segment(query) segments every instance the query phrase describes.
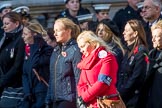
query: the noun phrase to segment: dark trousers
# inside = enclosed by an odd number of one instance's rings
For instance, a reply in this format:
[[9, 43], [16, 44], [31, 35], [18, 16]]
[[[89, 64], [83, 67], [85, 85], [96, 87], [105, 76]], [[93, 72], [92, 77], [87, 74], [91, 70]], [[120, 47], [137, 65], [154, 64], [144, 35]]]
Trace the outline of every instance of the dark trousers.
[[76, 102], [62, 101], [58, 101], [53, 103], [53, 108], [78, 108], [76, 106]]
[[36, 93], [33, 98], [33, 102], [32, 102], [29, 100], [24, 100], [23, 105], [22, 103], [22, 108], [44, 108], [45, 106], [45, 102], [46, 92], [42, 92], [40, 93]]

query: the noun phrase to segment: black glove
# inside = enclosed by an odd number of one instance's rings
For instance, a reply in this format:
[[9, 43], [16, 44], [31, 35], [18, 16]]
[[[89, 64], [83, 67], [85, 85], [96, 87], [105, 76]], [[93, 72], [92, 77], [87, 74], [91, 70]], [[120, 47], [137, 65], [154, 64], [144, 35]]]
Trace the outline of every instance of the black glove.
[[78, 97], [77, 100], [77, 107], [80, 108], [87, 108], [86, 105], [86, 104], [82, 98], [83, 97]]

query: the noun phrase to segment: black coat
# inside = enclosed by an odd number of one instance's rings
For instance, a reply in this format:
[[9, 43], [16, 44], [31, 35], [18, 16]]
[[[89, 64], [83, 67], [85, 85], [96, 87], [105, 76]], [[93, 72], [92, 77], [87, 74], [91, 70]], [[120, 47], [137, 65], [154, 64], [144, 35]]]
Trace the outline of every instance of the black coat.
[[6, 37], [5, 36], [5, 40], [0, 49], [0, 88], [1, 90], [6, 87], [20, 87], [21, 85], [22, 66], [24, 55], [24, 47], [25, 45], [23, 40], [21, 36], [22, 34], [22, 29], [21, 29], [14, 33], [5, 33]]
[[[131, 107], [132, 108], [136, 108], [136, 103], [137, 105], [138, 98], [140, 91], [140, 90], [143, 85], [144, 80], [146, 75], [146, 71], [147, 63], [145, 60], [145, 59], [147, 52], [146, 48], [143, 45], [136, 47], [132, 55], [129, 58], [127, 52], [123, 59], [121, 66], [121, 68], [119, 70], [117, 83], [117, 87], [121, 95], [121, 96], [127, 107], [127, 108]], [[128, 47], [131, 48], [132, 50], [132, 47]]]
[[48, 84], [49, 76], [49, 69], [50, 57], [52, 53], [53, 48], [47, 45], [47, 43], [39, 36], [35, 36], [34, 40], [34, 44], [31, 44], [30, 47], [30, 55], [29, 57], [26, 53], [24, 58], [25, 58], [23, 66], [23, 77], [22, 75], [23, 83], [23, 87], [25, 95], [25, 97], [27, 96], [41, 92], [45, 92], [47, 91], [47, 87], [45, 83], [39, 80], [35, 73], [34, 73], [33, 69], [35, 69], [40, 77], [42, 77]]
[[162, 91], [161, 93], [162, 89], [162, 51], [159, 51], [155, 49], [152, 49], [149, 54], [150, 64], [149, 62], [149, 67], [147, 72], [147, 76], [143, 87], [142, 90], [142, 91], [139, 102], [140, 104], [138, 105], [142, 107], [140, 108], [162, 108], [162, 101], [161, 96], [162, 98]]
[[[59, 14], [55, 19], [62, 18], [68, 18], [72, 20], [75, 24], [79, 24], [78, 19], [75, 17], [71, 16], [68, 9], [66, 9], [61, 12]], [[83, 9], [85, 8], [80, 7], [80, 9], [77, 14], [77, 16], [87, 14], [89, 14], [91, 12], [87, 9]]]
[[122, 51], [119, 46], [115, 43], [113, 42], [109, 42], [111, 43], [107, 43], [109, 47], [110, 45], [112, 52], [115, 56], [117, 60], [118, 64], [119, 68], [123, 59], [123, 55], [124, 56]]
[[113, 20], [116, 24], [118, 27], [120, 31], [122, 37], [122, 34], [124, 30], [124, 28], [127, 22], [128, 21], [132, 19], [135, 19], [143, 21], [143, 20], [138, 11], [136, 11], [131, 7], [129, 5], [124, 9], [120, 9], [115, 15], [113, 19]]
[[1, 27], [3, 26], [3, 23], [1, 19], [0, 22], [0, 41], [3, 36], [4, 31]]

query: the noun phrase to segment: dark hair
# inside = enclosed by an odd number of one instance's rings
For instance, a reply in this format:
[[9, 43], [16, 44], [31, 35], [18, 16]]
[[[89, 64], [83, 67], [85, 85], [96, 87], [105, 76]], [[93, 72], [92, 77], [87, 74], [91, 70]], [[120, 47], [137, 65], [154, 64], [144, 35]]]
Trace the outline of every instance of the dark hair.
[[14, 23], [18, 21], [21, 25], [22, 23], [21, 16], [16, 12], [10, 12], [6, 14], [2, 17], [2, 21], [4, 18], [9, 18], [13, 23], [14, 21]]
[[31, 20], [32, 19], [29, 13], [28, 13], [24, 11], [23, 13], [23, 11], [18, 14], [20, 14], [22, 19], [24, 18], [27, 19]]
[[122, 42], [121, 41], [119, 37], [120, 34], [119, 29], [115, 23], [109, 19], [104, 19], [100, 21], [97, 27], [96, 32], [98, 34], [100, 24], [101, 25], [103, 25], [104, 29], [104, 30], [106, 33], [105, 37], [107, 38], [102, 39], [105, 41], [109, 43], [109, 42], [113, 42], [114, 43], [122, 50], [123, 54], [125, 53]]
[[46, 30], [48, 35], [50, 39], [55, 41], [56, 40], [54, 34], [53, 28], [47, 28]]
[[0, 12], [1, 14], [3, 10], [6, 9], [11, 9], [12, 11], [12, 6], [10, 6], [6, 7], [0, 8]]
[[118, 27], [114, 22], [109, 19], [104, 19], [100, 21], [99, 24], [102, 23], [108, 26], [113, 33], [118, 37], [120, 36], [120, 32]]
[[93, 31], [95, 33], [97, 28], [98, 22], [90, 21], [88, 23], [88, 30]]
[[[65, 4], [66, 4], [71, 0], [65, 0]], [[81, 2], [81, 0], [78, 1]]]

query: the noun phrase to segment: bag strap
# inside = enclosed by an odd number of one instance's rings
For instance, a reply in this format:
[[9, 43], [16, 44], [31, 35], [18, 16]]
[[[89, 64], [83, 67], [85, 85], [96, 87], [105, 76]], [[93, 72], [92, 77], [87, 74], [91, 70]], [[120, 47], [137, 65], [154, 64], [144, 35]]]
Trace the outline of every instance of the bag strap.
[[119, 97], [119, 96], [118, 92], [117, 94], [113, 94], [106, 96], [98, 97], [98, 99], [109, 99], [115, 97]]
[[45, 80], [43, 77], [42, 78], [34, 68], [33, 71], [39, 81], [42, 81], [48, 88], [49, 86], [49, 85]]

